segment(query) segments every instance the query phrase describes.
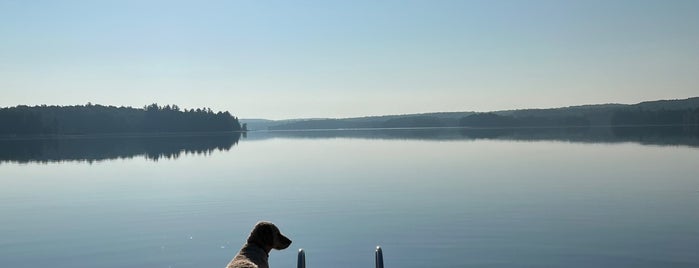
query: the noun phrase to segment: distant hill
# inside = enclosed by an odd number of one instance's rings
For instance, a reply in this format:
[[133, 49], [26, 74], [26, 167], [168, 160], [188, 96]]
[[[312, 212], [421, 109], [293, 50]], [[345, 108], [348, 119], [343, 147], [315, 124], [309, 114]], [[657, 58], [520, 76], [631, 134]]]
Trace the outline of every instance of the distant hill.
[[273, 130], [337, 129], [376, 128], [436, 127], [514, 127], [587, 126], [637, 124], [694, 124], [699, 123], [693, 118], [699, 109], [699, 97], [685, 99], [649, 101], [636, 104], [597, 104], [545, 109], [529, 109], [496, 111], [488, 113], [464, 112], [445, 112], [414, 114], [374, 116], [336, 119], [305, 119], [278, 121], [268, 120], [258, 126]]
[[269, 127], [293, 122], [310, 120], [312, 119], [302, 119], [280, 120], [257, 119], [239, 119], [241, 125], [245, 124], [248, 130], [268, 130]]
[[647, 110], [673, 110], [692, 109], [696, 109], [699, 105], [699, 97], [692, 98], [675, 100], [668, 100], [648, 101], [639, 103], [631, 106], [631, 108], [637, 108]]
[[281, 124], [277, 121], [265, 119], [239, 119], [241, 125], [242, 125], [246, 126], [247, 130], [264, 130], [268, 129], [269, 125], [270, 126]]
[[435, 113], [410, 114], [402, 115], [386, 115], [336, 119], [304, 119], [290, 120], [266, 122], [267, 130], [291, 130], [314, 129], [340, 129], [373, 128], [389, 128], [412, 127], [440, 127], [457, 125], [460, 118], [475, 113], [473, 112], [439, 112]]

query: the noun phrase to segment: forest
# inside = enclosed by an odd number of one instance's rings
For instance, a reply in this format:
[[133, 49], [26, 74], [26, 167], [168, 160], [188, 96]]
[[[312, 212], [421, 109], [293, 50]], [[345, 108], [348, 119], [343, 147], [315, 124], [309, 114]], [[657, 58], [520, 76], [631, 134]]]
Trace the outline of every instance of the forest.
[[155, 103], [142, 108], [107, 106], [89, 103], [85, 105], [65, 106], [49, 106], [45, 105], [35, 106], [20, 106], [0, 108], [0, 135], [49, 135], [82, 134], [135, 133], [199, 132], [236, 131], [244, 130], [238, 119], [227, 111], [223, 112], [214, 112], [209, 108], [181, 109], [176, 105], [170, 105], [160, 106]]
[[[638, 108], [622, 108], [615, 110], [608, 115], [609, 121], [600, 125], [617, 126], [652, 126], [685, 125], [686, 127], [695, 128], [699, 123], [699, 108], [695, 109], [665, 110], [649, 110]], [[592, 120], [585, 115], [575, 116], [525, 116], [519, 117], [504, 115], [500, 115], [493, 113], [477, 113], [461, 118], [459, 122], [461, 127], [541, 127], [590, 126]]]
[[446, 112], [415, 114], [375, 116], [366, 117], [335, 119], [317, 119], [257, 122], [250, 128], [257, 129], [284, 130], [317, 129], [385, 128], [438, 127], [468, 127], [491, 128], [526, 127], [577, 127], [600, 126], [624, 126], [639, 125], [643, 126], [660, 125], [684, 125], [684, 128], [693, 129], [699, 125], [699, 97], [685, 99], [648, 101], [635, 104], [597, 104], [545, 109], [529, 109], [496, 111], [483, 113], [471, 112]]

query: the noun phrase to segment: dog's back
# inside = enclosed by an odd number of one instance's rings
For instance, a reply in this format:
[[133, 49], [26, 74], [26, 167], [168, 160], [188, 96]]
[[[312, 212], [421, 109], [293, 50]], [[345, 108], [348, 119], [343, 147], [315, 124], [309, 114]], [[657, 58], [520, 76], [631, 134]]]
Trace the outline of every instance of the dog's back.
[[226, 267], [229, 268], [258, 268], [260, 267], [251, 262], [247, 260], [239, 260], [237, 261], [233, 261]]
[[268, 256], [264, 249], [252, 244], [245, 244], [238, 253], [228, 265], [227, 268], [268, 268]]

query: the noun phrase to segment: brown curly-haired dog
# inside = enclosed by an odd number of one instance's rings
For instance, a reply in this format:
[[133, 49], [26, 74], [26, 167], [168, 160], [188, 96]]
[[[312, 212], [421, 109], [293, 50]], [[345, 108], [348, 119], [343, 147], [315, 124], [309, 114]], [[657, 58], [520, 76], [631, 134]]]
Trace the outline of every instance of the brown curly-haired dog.
[[290, 239], [283, 235], [275, 225], [270, 222], [261, 221], [256, 224], [246, 242], [237, 254], [228, 265], [227, 268], [268, 268], [268, 254], [273, 249], [281, 250], [287, 248], [292, 242]]

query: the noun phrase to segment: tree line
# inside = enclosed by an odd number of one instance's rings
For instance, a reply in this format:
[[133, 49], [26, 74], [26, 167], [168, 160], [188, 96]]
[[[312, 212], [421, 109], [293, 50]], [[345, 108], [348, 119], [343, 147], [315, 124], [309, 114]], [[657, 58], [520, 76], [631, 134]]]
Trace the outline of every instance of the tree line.
[[670, 110], [663, 109], [659, 110], [627, 109], [616, 111], [613, 115], [611, 120], [613, 125], [694, 125], [699, 123], [699, 108], [694, 109]]
[[[654, 110], [638, 108], [624, 108], [611, 111], [609, 115], [603, 116], [609, 119], [603, 124], [611, 126], [626, 126], [681, 125], [688, 129], [696, 129], [699, 125], [699, 108], [691, 109], [684, 109], [668, 110], [666, 109]], [[523, 116], [519, 117], [489, 113], [478, 113], [463, 117], [459, 121], [459, 125], [465, 127], [530, 127], [587, 126], [591, 125], [591, 119], [587, 115], [571, 116]], [[600, 112], [592, 115], [599, 116]]]
[[176, 105], [170, 105], [160, 106], [155, 103], [142, 108], [107, 106], [89, 103], [85, 105], [65, 106], [26, 106], [22, 105], [13, 107], [0, 108], [0, 135], [49, 135], [74, 134], [138, 133], [185, 132], [243, 131], [238, 119], [227, 111], [223, 112], [214, 112], [209, 108], [181, 109]]
[[464, 117], [459, 120], [459, 125], [465, 127], [574, 127], [587, 126], [591, 125], [590, 120], [582, 116], [553, 116], [549, 117], [541, 116], [527, 116], [519, 117], [500, 115], [493, 113], [478, 113]]
[[488, 113], [464, 112], [442, 112], [415, 114], [391, 115], [333, 119], [322, 119], [288, 120], [265, 122], [262, 128], [267, 128], [271, 130], [333, 129], [354, 128], [400, 128], [423, 127], [471, 127], [494, 128], [521, 127], [574, 127], [597, 126], [648, 125], [658, 125], [681, 124], [688, 128], [699, 123], [697, 119], [699, 104], [699, 97], [683, 99], [650, 101], [633, 104], [600, 104], [584, 105], [545, 109], [527, 109], [495, 111]]

